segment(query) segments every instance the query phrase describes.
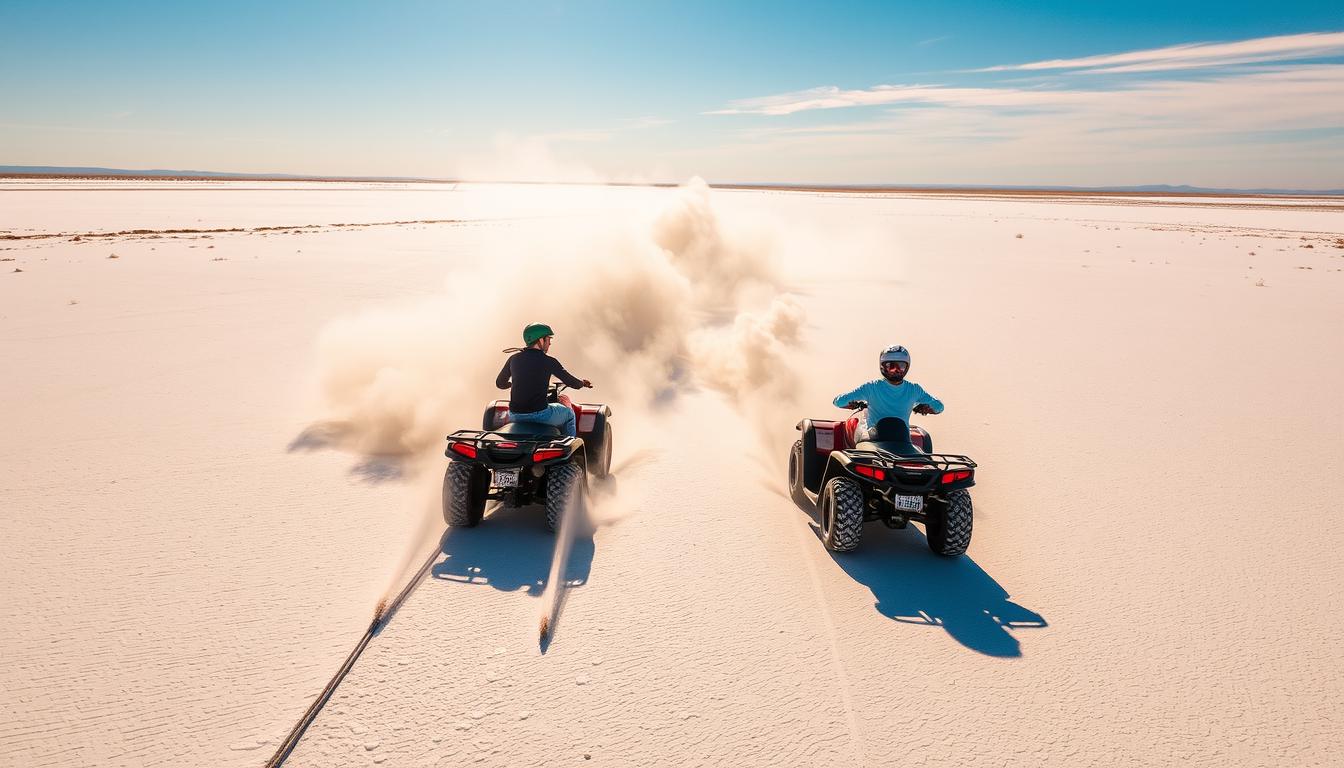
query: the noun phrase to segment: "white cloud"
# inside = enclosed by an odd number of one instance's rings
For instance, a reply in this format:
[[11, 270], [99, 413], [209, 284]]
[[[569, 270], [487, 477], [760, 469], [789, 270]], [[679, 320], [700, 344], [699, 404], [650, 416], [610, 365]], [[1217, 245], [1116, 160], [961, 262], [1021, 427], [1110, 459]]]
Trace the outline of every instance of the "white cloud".
[[[804, 111], [853, 106], [907, 106], [921, 109], [984, 110], [998, 120], [1009, 121], [1020, 115], [1051, 115], [1065, 119], [1092, 119], [1097, 129], [1137, 123], [1181, 123], [1189, 125], [1224, 126], [1227, 130], [1264, 129], [1344, 128], [1344, 64], [1285, 66], [1265, 71], [1228, 73], [1217, 77], [1186, 80], [1151, 80], [1093, 89], [1080, 88], [960, 87], [934, 85], [884, 85], [865, 90], [815, 89], [735, 102], [729, 107], [708, 114], [754, 114], [780, 116]], [[849, 123], [860, 131], [880, 130], [894, 122], [890, 118]], [[830, 126], [779, 129], [777, 133], [819, 133], [833, 130]]]
[[862, 118], [817, 125], [777, 124], [740, 129], [740, 141], [724, 149], [724, 160], [746, 164], [751, 158], [790, 157], [794, 174], [840, 182], [1031, 183], [1202, 183], [1214, 186], [1268, 186], [1337, 187], [1344, 174], [1344, 64], [1314, 64], [1189, 79], [1150, 80], [1100, 88], [1061, 89], [1004, 87], [891, 86], [859, 92], [785, 94], [734, 108], [759, 114], [788, 114], [827, 100], [888, 105]]
[[1215, 132], [1219, 133], [1344, 128], [1344, 65], [1326, 64], [1231, 75], [1205, 80], [1170, 80], [1146, 82], [1112, 90], [1059, 90], [1004, 88], [954, 88], [926, 87], [905, 90], [903, 101], [918, 102], [919, 109], [889, 110], [878, 118], [838, 124], [757, 129], [749, 132], [756, 135], [780, 135], [869, 133], [908, 129], [935, 114], [963, 124], [971, 116], [981, 132], [1000, 133], [1004, 127], [1027, 122], [1064, 126], [1075, 133], [1163, 128], [1169, 130]]
[[[1302, 34], [1262, 38], [1230, 43], [1198, 43], [1134, 52], [991, 67], [974, 72], [1075, 70], [1079, 73], [1139, 73], [1344, 56], [1344, 32]], [[958, 87], [935, 84], [881, 84], [864, 89], [845, 89], [829, 86], [732, 101], [726, 107], [704, 113], [711, 115], [757, 114], [779, 116], [814, 110], [912, 103], [953, 105], [966, 104], [997, 106], [1034, 106], [1093, 99], [1109, 91], [1000, 87]], [[1338, 76], [1338, 70], [1330, 70], [1332, 76]]]
[[1026, 89], [994, 88], [964, 88], [939, 85], [879, 85], [868, 89], [844, 90], [831, 86], [732, 102], [728, 107], [706, 113], [711, 115], [756, 114], [777, 116], [812, 110], [910, 103], [956, 104], [960, 103], [993, 104], [1004, 107], [1029, 105], [1057, 101], [1065, 92]]
[[1241, 64], [1297, 60], [1344, 55], [1344, 32], [1310, 33], [1259, 38], [1234, 42], [1185, 44], [1162, 48], [1068, 59], [1047, 60], [1015, 65], [1002, 65], [976, 70], [980, 72], [1057, 70], [1074, 69], [1102, 73], [1144, 72], [1227, 66]]

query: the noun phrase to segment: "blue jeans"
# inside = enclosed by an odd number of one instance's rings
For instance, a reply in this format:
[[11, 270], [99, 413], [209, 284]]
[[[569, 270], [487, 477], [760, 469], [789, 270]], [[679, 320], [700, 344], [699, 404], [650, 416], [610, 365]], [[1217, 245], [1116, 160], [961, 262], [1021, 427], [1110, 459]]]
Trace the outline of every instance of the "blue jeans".
[[557, 403], [551, 403], [544, 410], [528, 413], [516, 413], [509, 410], [508, 417], [510, 422], [519, 423], [526, 422], [547, 424], [561, 428], [563, 434], [574, 438], [577, 434], [575, 417], [573, 411], [570, 407]]

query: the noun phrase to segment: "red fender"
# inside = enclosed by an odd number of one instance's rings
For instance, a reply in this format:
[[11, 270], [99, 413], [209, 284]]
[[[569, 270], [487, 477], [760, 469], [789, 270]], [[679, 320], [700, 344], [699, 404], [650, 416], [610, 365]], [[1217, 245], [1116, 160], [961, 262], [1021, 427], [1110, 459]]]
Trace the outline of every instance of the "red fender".
[[927, 452], [926, 444], [925, 442], [927, 433], [922, 428], [915, 426], [910, 426], [910, 439], [912, 444], [921, 451]]
[[489, 409], [492, 411], [493, 421], [489, 428], [492, 429], [498, 429], [508, 423], [509, 400], [497, 399], [490, 404]]

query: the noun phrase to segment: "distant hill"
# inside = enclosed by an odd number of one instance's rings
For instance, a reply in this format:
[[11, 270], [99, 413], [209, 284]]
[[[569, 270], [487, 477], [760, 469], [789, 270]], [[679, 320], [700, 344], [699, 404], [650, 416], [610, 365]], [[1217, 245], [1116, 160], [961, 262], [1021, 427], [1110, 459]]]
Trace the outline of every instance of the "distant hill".
[[1118, 194], [1129, 193], [1151, 195], [1263, 195], [1344, 196], [1344, 189], [1325, 190], [1204, 188], [1187, 185], [1146, 185], [1091, 187], [1048, 185], [994, 185], [888, 184], [832, 185], [803, 183], [741, 184], [722, 184], [716, 183], [711, 186], [745, 189], [784, 189], [828, 191], [904, 191], [1017, 192], [1103, 193]]
[[0, 166], [0, 176], [25, 176], [136, 178], [249, 180], [370, 181], [424, 182], [441, 180], [409, 177], [333, 177], [272, 173], [244, 173], [157, 169], [137, 170], [91, 167], [21, 166]]
[[[1344, 196], [1344, 189], [1318, 190], [1284, 189], [1238, 189], [1197, 187], [1188, 185], [1148, 185], [1092, 187], [1041, 185], [962, 185], [928, 184], [831, 184], [795, 183], [713, 183], [712, 186], [746, 189], [800, 189], [824, 191], [897, 191], [902, 190], [955, 191], [1056, 192], [1083, 193], [1090, 192], [1189, 195], [1279, 195]], [[82, 177], [243, 180], [411, 182], [430, 183], [456, 181], [452, 180], [415, 177], [339, 177], [273, 173], [242, 173], [160, 169], [136, 170], [89, 167], [23, 166], [0, 166], [0, 176], [19, 177], [49, 176], [58, 177]]]
[[1344, 189], [1324, 190], [1252, 189], [1227, 189], [1194, 187], [1187, 185], [1145, 185], [1129, 187], [1109, 187], [1104, 189], [1112, 191], [1122, 191], [1183, 194], [1215, 194], [1219, 193], [1234, 194], [1272, 194], [1295, 195], [1344, 195]]

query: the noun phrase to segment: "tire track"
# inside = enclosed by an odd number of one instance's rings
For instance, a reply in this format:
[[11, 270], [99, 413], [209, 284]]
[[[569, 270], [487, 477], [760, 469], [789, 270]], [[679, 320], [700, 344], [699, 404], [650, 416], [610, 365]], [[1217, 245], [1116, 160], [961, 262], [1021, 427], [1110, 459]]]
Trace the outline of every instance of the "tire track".
[[794, 524], [795, 542], [799, 545], [800, 557], [805, 566], [822, 621], [832, 664], [839, 687], [852, 746], [856, 754], [856, 765], [867, 765], [865, 749], [853, 702], [852, 689], [840, 652], [835, 625], [831, 615], [830, 606], [814, 561], [816, 542], [808, 542], [802, 529]]
[[378, 634], [422, 580], [441, 553], [443, 537], [447, 529], [438, 538], [434, 547], [421, 566], [401, 591], [391, 602], [380, 603], [370, 624], [354, 648], [318, 696], [282, 742], [275, 753], [266, 764], [266, 768], [277, 768], [283, 764], [337, 688], [351, 670], [374, 636]]

